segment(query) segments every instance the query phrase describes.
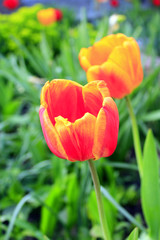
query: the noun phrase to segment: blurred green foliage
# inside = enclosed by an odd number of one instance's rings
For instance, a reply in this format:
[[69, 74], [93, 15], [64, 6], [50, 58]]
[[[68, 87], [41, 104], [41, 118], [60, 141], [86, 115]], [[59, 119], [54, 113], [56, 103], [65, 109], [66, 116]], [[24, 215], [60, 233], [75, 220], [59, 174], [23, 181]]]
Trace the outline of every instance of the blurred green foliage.
[[72, 24], [73, 16], [71, 12], [62, 9], [64, 17], [61, 22], [54, 22], [53, 24], [46, 26], [40, 24], [37, 18], [37, 12], [45, 7], [41, 4], [37, 4], [31, 7], [22, 7], [15, 12], [9, 15], [7, 14], [0, 14], [0, 44], [1, 54], [6, 54], [19, 51], [16, 42], [15, 44], [15, 39], [19, 40], [23, 45], [27, 46], [34, 45], [38, 45], [41, 39], [41, 33], [44, 32], [52, 44], [55, 52], [59, 50], [60, 46], [60, 40], [64, 35], [67, 25]]

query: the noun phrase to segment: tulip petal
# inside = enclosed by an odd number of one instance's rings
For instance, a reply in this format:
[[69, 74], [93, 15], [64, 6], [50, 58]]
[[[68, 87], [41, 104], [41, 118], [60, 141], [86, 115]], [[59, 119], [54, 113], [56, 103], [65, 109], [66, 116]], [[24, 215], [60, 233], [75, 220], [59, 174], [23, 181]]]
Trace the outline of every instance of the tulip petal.
[[93, 65], [100, 65], [104, 62], [108, 60], [107, 59], [111, 51], [111, 49], [106, 45], [107, 44], [102, 42], [98, 42], [96, 43], [95, 43], [91, 49], [90, 57], [89, 61], [90, 59], [90, 64]]
[[53, 153], [57, 156], [66, 160], [67, 156], [64, 149], [62, 145], [59, 137], [54, 127], [51, 122], [46, 109], [42, 106], [41, 105], [39, 112], [40, 120], [42, 128], [43, 133], [48, 146], [52, 153]]
[[104, 81], [93, 81], [84, 86], [82, 92], [83, 92], [83, 96], [85, 107], [85, 111], [90, 113], [94, 115], [95, 116], [97, 116], [98, 113], [100, 108], [102, 107], [103, 99], [106, 97], [110, 96], [110, 94], [106, 84]]
[[92, 115], [88, 113], [86, 113], [82, 118], [77, 120], [73, 123], [69, 122], [68, 120], [61, 117], [58, 117], [55, 119], [56, 121], [55, 127], [59, 135], [62, 144], [64, 148], [67, 155], [67, 159], [71, 161], [75, 161], [79, 160], [80, 161], [84, 161], [89, 159], [93, 157], [92, 152], [94, 134], [96, 118]]
[[95, 127], [96, 121], [96, 117], [89, 113], [86, 113], [83, 118], [76, 120], [74, 124], [74, 128], [77, 135], [79, 141], [79, 145], [81, 150], [82, 160], [87, 160], [93, 158], [92, 152], [94, 137]]
[[[122, 69], [129, 74], [131, 81], [130, 79], [130, 83], [134, 77], [134, 72], [133, 67], [130, 61], [131, 56], [128, 53], [127, 49], [125, 47], [119, 46], [115, 48], [111, 54], [108, 59], [108, 62], [111, 63], [113, 62], [114, 64], [118, 65], [118, 67]], [[128, 44], [130, 43], [128, 42], [127, 42]]]
[[138, 46], [136, 42], [130, 38], [128, 39], [130, 40], [123, 42], [123, 46], [119, 46], [115, 48], [109, 57], [107, 62], [102, 65], [101, 68], [103, 73], [104, 73], [103, 77], [101, 77], [102, 79], [106, 78], [106, 81], [110, 90], [111, 94], [112, 97], [121, 98], [128, 94], [130, 94], [134, 89], [136, 87], [139, 85], [143, 78], [143, 72], [140, 61], [137, 61], [137, 59], [140, 60], [140, 55]]
[[49, 107], [48, 106], [47, 99], [47, 94], [50, 84], [48, 80], [42, 88], [41, 93], [40, 99], [41, 103], [41, 105], [45, 108]]
[[81, 67], [86, 71], [88, 70], [88, 69], [91, 65], [89, 61], [89, 55], [88, 57], [89, 53], [89, 50], [86, 48], [82, 48], [80, 51], [79, 55], [79, 59]]
[[[123, 45], [123, 46], [125, 49], [126, 57], [130, 66], [131, 71], [133, 72], [132, 83], [135, 89], [135, 87], [136, 87], [142, 82], [143, 78], [143, 71], [140, 59], [141, 59], [139, 47], [136, 41], [132, 38], [131, 37], [130, 41], [125, 41]], [[137, 61], [138, 60], [140, 61]]]
[[87, 74], [87, 80], [89, 83], [93, 81], [100, 80], [104, 80], [106, 83], [106, 81], [101, 74], [101, 66], [95, 65], [96, 66], [92, 66], [88, 69]]
[[55, 122], [55, 117], [60, 116], [64, 117], [62, 118], [67, 118], [70, 122], [74, 122], [77, 118], [81, 118], [85, 113], [84, 104], [82, 93], [82, 86], [79, 84], [73, 81], [60, 79], [61, 80], [52, 80], [49, 84], [49, 82], [44, 86], [44, 90], [42, 89], [41, 99], [42, 105], [46, 106], [47, 104], [47, 111], [54, 126]]
[[93, 153], [95, 160], [99, 159], [101, 157], [107, 157], [111, 155], [114, 151], [116, 147], [117, 143], [118, 136], [119, 122], [119, 116], [117, 107], [115, 103], [112, 98], [108, 97], [104, 99], [103, 106], [100, 110], [99, 115], [98, 113], [95, 129], [95, 133], [93, 149]]
[[105, 80], [109, 89], [111, 96], [111, 97], [118, 98], [122, 98], [126, 95], [130, 93], [132, 90], [132, 86], [130, 77], [127, 72], [116, 63], [112, 61], [108, 61], [102, 65], [100, 75], [101, 79]]
[[125, 95], [126, 91], [128, 93], [130, 93], [130, 88], [127, 86], [129, 85], [128, 80], [130, 83], [129, 76], [125, 71], [115, 64], [113, 62], [111, 63], [107, 61], [103, 65], [99, 66], [91, 66], [87, 72], [87, 78], [88, 82], [91, 82], [97, 80], [97, 79], [105, 81], [109, 90], [110, 94], [112, 97], [121, 98]]
[[99, 65], [103, 64], [107, 60], [109, 56], [112, 52], [113, 50], [116, 46], [120, 46], [126, 38], [125, 35], [121, 34], [113, 35], [114, 34], [107, 36], [103, 38], [99, 41], [95, 43], [92, 47], [88, 48], [89, 51], [90, 49], [90, 56], [89, 61], [91, 64], [92, 65]]
[[119, 34], [115, 35], [110, 35], [103, 38], [99, 41], [95, 43], [92, 47], [87, 48], [83, 48], [80, 50], [79, 57], [80, 64], [83, 69], [87, 72], [90, 67], [96, 65], [100, 65], [104, 63], [108, 58], [111, 53], [115, 47], [120, 45], [126, 40], [126, 36], [122, 34]]
[[135, 88], [138, 87], [143, 80], [143, 71], [142, 66], [140, 63], [137, 68], [136, 77], [135, 76], [134, 86]]

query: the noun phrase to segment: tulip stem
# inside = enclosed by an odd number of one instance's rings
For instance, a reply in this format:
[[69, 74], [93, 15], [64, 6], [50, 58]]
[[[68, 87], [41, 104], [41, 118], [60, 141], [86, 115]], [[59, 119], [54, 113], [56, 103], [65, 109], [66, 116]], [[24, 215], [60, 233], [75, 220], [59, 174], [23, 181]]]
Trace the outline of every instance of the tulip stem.
[[126, 97], [126, 101], [128, 108], [132, 124], [132, 129], [134, 145], [136, 157], [139, 171], [140, 176], [142, 179], [143, 169], [143, 165], [142, 167], [143, 161], [141, 146], [139, 132], [137, 123], [136, 119], [131, 103], [130, 99], [127, 95]]
[[93, 162], [93, 160], [88, 160], [90, 170], [92, 177], [92, 178], [94, 184], [96, 195], [98, 207], [99, 215], [102, 229], [104, 238], [106, 240], [111, 240], [110, 232], [109, 229], [107, 221], [105, 215], [104, 208], [102, 200], [102, 198], [100, 190], [100, 184], [99, 179], [95, 166]]

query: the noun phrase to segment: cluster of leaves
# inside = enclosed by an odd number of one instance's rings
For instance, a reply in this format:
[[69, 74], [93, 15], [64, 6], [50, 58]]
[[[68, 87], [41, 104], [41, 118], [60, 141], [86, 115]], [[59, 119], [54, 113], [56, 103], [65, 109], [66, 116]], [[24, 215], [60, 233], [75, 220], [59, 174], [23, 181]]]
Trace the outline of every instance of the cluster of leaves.
[[[83, 47], [87, 47], [110, 32], [108, 16], [97, 22], [95, 27], [87, 23], [85, 16], [75, 28], [67, 28], [64, 23], [65, 38], [61, 39], [59, 55], [54, 56], [52, 41], [52, 35], [49, 39], [47, 31], [54, 31], [56, 25], [49, 30], [42, 31], [41, 40], [37, 40], [38, 45], [31, 44], [27, 45], [19, 39], [19, 35], [15, 35], [15, 49], [21, 49], [15, 54], [0, 57], [0, 113], [0, 165], [0, 196], [1, 200], [0, 211], [0, 239], [5, 240], [11, 239], [15, 240], [31, 238], [40, 240], [57, 239], [83, 239], [87, 240], [101, 238], [100, 224], [98, 216], [95, 194], [92, 190], [92, 185], [87, 163], [72, 163], [59, 159], [48, 151], [41, 129], [38, 115], [40, 92], [41, 88], [45, 81], [55, 78], [62, 78], [71, 79], [82, 84], [86, 84], [86, 77], [78, 62], [78, 52]], [[120, 117], [120, 126], [118, 146], [114, 155], [108, 160], [102, 159], [96, 163], [101, 182], [106, 187], [102, 189], [105, 212], [108, 217], [111, 231], [115, 240], [125, 239], [136, 225], [142, 232], [141, 239], [147, 239], [146, 231], [140, 203], [140, 193], [138, 175], [133, 148], [131, 126], [125, 101], [117, 101]], [[146, 222], [149, 228], [149, 233], [157, 239], [160, 213], [155, 216], [154, 212], [159, 212], [159, 195], [157, 195], [152, 206], [153, 196], [159, 191], [158, 160], [154, 141], [160, 150], [160, 126], [159, 122], [160, 118], [159, 101], [160, 101], [159, 80], [160, 67], [156, 65], [157, 57], [154, 42], [149, 41], [143, 51], [151, 54], [155, 53], [148, 66], [148, 55], [143, 55], [143, 63], [145, 75], [142, 85], [131, 96], [134, 109], [136, 114], [142, 140], [142, 145], [145, 141], [144, 154], [144, 176], [141, 189], [143, 210]], [[138, 39], [144, 36], [138, 22], [136, 26], [127, 21], [119, 25], [119, 31]], [[135, 229], [127, 240], [138, 240], [138, 230]], [[148, 128], [152, 128], [155, 136], [155, 141], [150, 131], [145, 142]], [[149, 148], [154, 152], [154, 156], [150, 156]], [[150, 190], [149, 195], [147, 190], [148, 186]], [[147, 30], [152, 34], [152, 29]], [[155, 14], [151, 20], [155, 20]]]
[[60, 41], [64, 34], [68, 25], [73, 23], [72, 22], [73, 18], [72, 14], [64, 9], [63, 11], [64, 17], [62, 21], [63, 22], [56, 22], [46, 27], [40, 24], [37, 18], [37, 12], [45, 7], [41, 4], [37, 4], [31, 7], [23, 7], [19, 9], [15, 12], [9, 15], [7, 14], [0, 14], [0, 37], [1, 35], [0, 42], [1, 54], [7, 54], [13, 52], [17, 54], [18, 48], [16, 42], [15, 44], [15, 39], [19, 40], [22, 44], [26, 46], [35, 45], [35, 46], [40, 42], [41, 38], [41, 32], [44, 31], [46, 35], [51, 42], [52, 42], [52, 46], [54, 46], [54, 50], [55, 52], [59, 50], [60, 46]]
[[[149, 8], [143, 9], [137, 0], [137, 3], [135, 0], [135, 7], [136, 13], [135, 15], [135, 11], [130, 10], [126, 12], [126, 16], [129, 21], [128, 22], [126, 25], [127, 29], [124, 29], [128, 31], [127, 32], [131, 30], [130, 26], [131, 24], [132, 28], [136, 28], [137, 30], [136, 34], [140, 36], [139, 37], [143, 38], [143, 41], [145, 41], [145, 45], [147, 45], [147, 49], [145, 49], [145, 51], [147, 54], [151, 54], [160, 55], [160, 29], [158, 28], [158, 24], [160, 20], [160, 18], [159, 9], [155, 9]], [[131, 34], [131, 32], [128, 33]], [[142, 17], [137, 17], [140, 16]], [[151, 16], [152, 14], [152, 18]]]

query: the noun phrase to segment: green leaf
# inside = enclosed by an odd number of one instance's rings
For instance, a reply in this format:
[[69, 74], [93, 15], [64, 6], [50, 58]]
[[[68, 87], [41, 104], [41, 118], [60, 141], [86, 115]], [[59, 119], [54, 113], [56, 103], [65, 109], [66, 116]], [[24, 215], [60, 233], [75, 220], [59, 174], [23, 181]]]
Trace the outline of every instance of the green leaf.
[[160, 120], [160, 110], [157, 110], [153, 111], [144, 115], [142, 118], [142, 120], [147, 122], [151, 121], [155, 121]]
[[154, 137], [151, 130], [149, 130], [145, 143], [144, 147], [143, 160], [143, 174], [141, 186], [142, 206], [145, 219], [149, 228], [149, 233], [153, 240], [154, 239], [158, 239], [159, 233], [160, 227], [159, 229], [160, 223], [160, 196], [159, 175], [159, 163], [155, 144]]
[[102, 230], [100, 225], [95, 225], [95, 227], [94, 225], [90, 231], [90, 235], [94, 238], [103, 238]]
[[127, 239], [128, 240], [138, 240], [138, 228], [135, 228], [131, 233]]
[[28, 201], [32, 199], [32, 196], [30, 194], [26, 194], [28, 195], [25, 195], [17, 205], [14, 211], [8, 227], [7, 230], [6, 234], [4, 239], [7, 240], [11, 239], [10, 238], [10, 236], [12, 232], [16, 219], [24, 204]]
[[78, 210], [78, 202], [79, 190], [77, 181], [77, 177], [75, 173], [71, 173], [73, 174], [68, 175], [67, 184], [66, 194], [67, 200], [67, 211], [68, 221], [68, 225], [71, 225], [76, 222]]
[[85, 8], [82, 8], [80, 12], [81, 18], [81, 22], [78, 27], [78, 31], [79, 35], [78, 34], [79, 39], [78, 40], [80, 44], [81, 47], [88, 47], [90, 44], [89, 34], [88, 32], [87, 25], [86, 12]]
[[[93, 226], [99, 224], [100, 224], [100, 222], [98, 210], [96, 196], [95, 191], [91, 191], [87, 204], [87, 211], [89, 219], [92, 221]], [[105, 214], [107, 217], [107, 219], [110, 231], [113, 232], [115, 227], [116, 223], [117, 210], [113, 207], [109, 201], [106, 201], [106, 200], [103, 196], [102, 199], [104, 207]]]
[[[48, 236], [50, 236], [52, 237], [56, 223], [58, 218], [57, 216], [59, 211], [62, 204], [62, 197], [64, 189], [63, 187], [60, 187], [61, 183], [60, 185], [59, 180], [51, 189], [51, 190], [45, 202], [45, 206], [42, 207], [41, 217], [41, 221], [40, 228], [42, 232]], [[47, 206], [49, 207], [46, 207]]]
[[105, 198], [107, 198], [114, 207], [125, 217], [132, 223], [137, 226], [143, 231], [145, 231], [145, 229], [131, 214], [125, 209], [110, 195], [109, 191], [103, 187], [101, 185], [101, 191]]

